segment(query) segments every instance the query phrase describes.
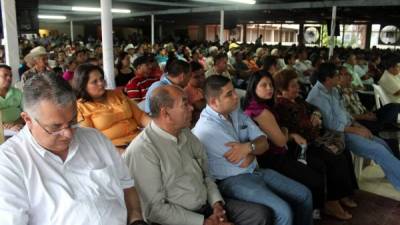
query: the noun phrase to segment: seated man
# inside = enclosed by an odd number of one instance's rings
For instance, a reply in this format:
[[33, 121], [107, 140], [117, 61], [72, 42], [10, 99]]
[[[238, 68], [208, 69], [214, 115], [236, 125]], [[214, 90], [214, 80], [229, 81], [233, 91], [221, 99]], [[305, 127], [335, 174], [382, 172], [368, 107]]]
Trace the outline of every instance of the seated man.
[[256, 169], [257, 163], [255, 159], [255, 155], [262, 155], [268, 148], [268, 142], [265, 135], [251, 119], [238, 109], [239, 98], [231, 82], [227, 77], [215, 75], [206, 79], [205, 93], [207, 101], [207, 106], [202, 112], [199, 120], [196, 124], [192, 131], [200, 140], [205, 147], [207, 152], [210, 171], [211, 175], [218, 180], [219, 188], [223, 194], [229, 197], [250, 202], [258, 203], [272, 208], [275, 215], [274, 220], [276, 225], [310, 225], [313, 223], [312, 214], [313, 209], [311, 192], [303, 185], [280, 174], [270, 169]]
[[400, 161], [394, 157], [385, 141], [373, 135], [366, 127], [354, 122], [352, 118], [343, 106], [343, 104], [336, 88], [339, 80], [339, 75], [334, 64], [330, 63], [323, 63], [316, 73], [318, 81], [309, 94], [306, 101], [319, 108], [322, 114], [324, 127], [333, 130], [344, 132], [345, 136], [345, 143], [347, 148], [355, 154], [371, 159], [381, 166], [388, 179], [396, 189], [400, 190]]
[[[206, 154], [199, 140], [191, 133], [189, 129], [193, 109], [182, 89], [171, 85], [156, 88], [152, 94], [150, 108], [153, 121], [130, 144], [123, 156], [134, 178], [143, 206], [146, 219], [154, 223], [161, 223], [165, 225], [216, 225], [229, 224], [224, 212], [224, 202], [215, 183], [208, 175]], [[260, 205], [225, 199], [225, 207], [229, 218], [236, 225], [265, 225], [271, 217], [268, 209]]]
[[150, 98], [152, 95], [152, 91], [158, 87], [168, 85], [175, 85], [180, 87], [183, 88], [187, 85], [191, 77], [191, 71], [190, 64], [182, 60], [173, 59], [169, 59], [166, 66], [166, 73], [161, 77], [159, 81], [153, 83], [149, 88], [146, 94], [145, 99], [145, 109], [144, 111], [149, 114], [150, 112]]
[[378, 83], [386, 93], [390, 100], [390, 102], [396, 103], [400, 103], [400, 60], [395, 57], [396, 56], [391, 56], [385, 61], [386, 69], [382, 75]]
[[8, 140], [0, 146], [0, 215], [0, 225], [102, 225], [145, 224], [142, 220], [140, 205], [133, 181], [130, 177], [126, 167], [114, 148], [111, 142], [94, 129], [77, 127], [77, 119], [76, 99], [71, 87], [62, 77], [51, 74], [33, 75], [25, 82], [23, 93], [23, 104], [24, 112], [20, 113], [27, 125], [18, 134]]
[[214, 65], [206, 71], [205, 76], [208, 77], [212, 75], [219, 75], [224, 76], [230, 79], [231, 79], [231, 76], [228, 70], [228, 58], [226, 54], [224, 53], [218, 53], [214, 58]]
[[20, 115], [22, 108], [21, 106], [22, 102], [22, 93], [18, 88], [11, 87], [12, 77], [12, 69], [8, 66], [0, 63], [0, 103], [1, 117], [4, 129], [9, 129], [15, 131], [19, 131], [22, 127], [24, 123]]
[[192, 61], [190, 64], [191, 65], [192, 75], [190, 80], [186, 87], [184, 89], [188, 97], [188, 101], [193, 107], [193, 111], [192, 124], [194, 125], [197, 121], [200, 115], [201, 111], [205, 108], [206, 104], [203, 88], [204, 88], [205, 80], [205, 76], [203, 67], [200, 63]]
[[158, 80], [159, 79], [151, 76], [150, 75], [150, 70], [148, 67], [148, 57], [146, 56], [140, 56], [134, 61], [135, 75], [127, 84], [125, 87], [125, 91], [130, 99], [132, 99], [136, 101], [136, 102], [140, 102], [145, 99], [146, 93], [148, 89], [152, 84]]

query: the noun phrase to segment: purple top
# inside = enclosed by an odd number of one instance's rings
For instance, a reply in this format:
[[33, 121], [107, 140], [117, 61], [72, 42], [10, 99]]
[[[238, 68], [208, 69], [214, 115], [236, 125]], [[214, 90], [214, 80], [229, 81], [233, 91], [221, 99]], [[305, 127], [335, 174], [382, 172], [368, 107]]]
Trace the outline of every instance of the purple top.
[[[251, 100], [249, 104], [246, 108], [244, 112], [245, 114], [254, 120], [254, 118], [260, 115], [263, 111], [263, 110], [267, 110], [271, 112], [274, 116], [276, 118], [274, 119], [278, 121], [276, 117], [277, 117], [276, 113], [271, 109], [270, 108], [268, 105], [257, 102], [254, 98], [253, 100]], [[286, 153], [287, 149], [283, 147], [279, 147], [272, 143], [270, 139], [267, 140], [269, 140], [270, 148], [268, 152], [272, 153], [273, 154], [282, 154]]]
[[73, 78], [74, 74], [74, 72], [72, 71], [68, 71], [68, 70], [63, 73], [63, 78], [67, 81], [71, 80]]

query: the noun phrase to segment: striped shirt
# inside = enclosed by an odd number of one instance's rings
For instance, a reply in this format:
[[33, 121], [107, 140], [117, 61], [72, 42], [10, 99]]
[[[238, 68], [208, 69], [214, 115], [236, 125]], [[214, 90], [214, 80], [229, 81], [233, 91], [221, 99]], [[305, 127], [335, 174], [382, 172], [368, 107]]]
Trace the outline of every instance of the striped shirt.
[[158, 81], [158, 78], [154, 77], [133, 77], [135, 78], [131, 79], [125, 87], [125, 91], [130, 99], [132, 99], [138, 102], [144, 100], [148, 89], [154, 82]]

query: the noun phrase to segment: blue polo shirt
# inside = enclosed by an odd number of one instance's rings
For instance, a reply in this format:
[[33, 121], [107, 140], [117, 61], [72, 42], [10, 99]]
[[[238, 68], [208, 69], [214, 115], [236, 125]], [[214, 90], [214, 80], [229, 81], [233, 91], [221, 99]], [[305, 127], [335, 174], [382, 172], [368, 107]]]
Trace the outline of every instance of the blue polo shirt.
[[232, 164], [223, 156], [230, 148], [224, 145], [228, 142], [238, 142], [243, 143], [251, 141], [263, 135], [265, 135], [253, 121], [238, 108], [230, 114], [232, 122], [231, 122], [207, 105], [205, 109], [201, 112], [200, 118], [192, 130], [193, 134], [199, 138], [207, 151], [209, 171], [213, 178], [218, 179], [224, 179], [229, 177], [247, 173], [251, 173], [255, 170], [257, 163], [255, 159], [247, 168], [240, 168], [241, 161], [237, 164]]

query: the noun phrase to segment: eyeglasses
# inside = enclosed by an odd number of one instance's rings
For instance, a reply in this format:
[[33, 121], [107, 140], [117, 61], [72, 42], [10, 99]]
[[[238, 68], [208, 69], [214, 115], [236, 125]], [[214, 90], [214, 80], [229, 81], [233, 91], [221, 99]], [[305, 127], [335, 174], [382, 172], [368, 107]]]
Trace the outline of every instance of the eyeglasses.
[[50, 135], [54, 136], [58, 136], [59, 135], [64, 136], [65, 133], [64, 133], [66, 129], [69, 129], [74, 130], [79, 127], [79, 122], [75, 122], [71, 124], [70, 123], [67, 127], [59, 129], [59, 130], [54, 131], [50, 131], [48, 130], [42, 125], [41, 124], [37, 119], [34, 119], [39, 126], [47, 133]]

